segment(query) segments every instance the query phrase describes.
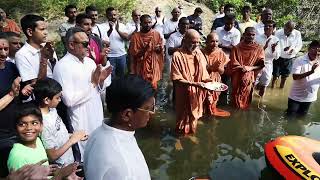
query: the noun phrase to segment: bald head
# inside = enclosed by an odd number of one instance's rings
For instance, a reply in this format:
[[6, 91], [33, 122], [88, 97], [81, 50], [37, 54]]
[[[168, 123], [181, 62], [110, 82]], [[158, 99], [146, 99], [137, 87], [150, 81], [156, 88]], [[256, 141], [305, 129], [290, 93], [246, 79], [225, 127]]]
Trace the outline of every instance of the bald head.
[[253, 27], [248, 27], [246, 28], [244, 33], [255, 32], [256, 32], [255, 28]]
[[185, 34], [184, 38], [183, 39], [183, 46], [182, 44], [183, 49], [187, 50], [188, 53], [190, 53], [194, 52], [199, 45], [200, 43], [200, 35], [197, 31], [193, 29], [189, 29]]
[[294, 22], [290, 20], [290, 21], [287, 22], [284, 27], [284, 33], [287, 37], [288, 36], [291, 34], [295, 27], [295, 22]]
[[247, 44], [253, 43], [255, 38], [256, 32], [255, 28], [251, 27], [247, 27], [245, 30], [244, 35], [243, 33], [243, 38], [244, 42], [249, 43]]
[[140, 18], [141, 14], [142, 13], [138, 10], [136, 9], [132, 11], [132, 18], [135, 23], [139, 23]]
[[200, 38], [200, 37], [199, 33], [195, 30], [194, 29], [190, 29], [186, 32], [185, 37], [186, 39], [191, 38]]
[[207, 37], [206, 42], [206, 48], [210, 50], [212, 50], [218, 47], [219, 41], [219, 37], [217, 33], [215, 32], [210, 33]]
[[294, 22], [291, 20], [289, 20], [285, 25], [285, 26], [295, 28], [295, 22]]
[[217, 33], [215, 32], [210, 32], [212, 33], [208, 34], [207, 39], [218, 39], [219, 37]]
[[262, 12], [261, 16], [261, 20], [264, 24], [265, 21], [272, 20], [272, 14], [273, 14], [271, 9], [269, 8], [265, 8]]
[[180, 9], [176, 7], [176, 8], [173, 9], [171, 13], [172, 14], [172, 18], [174, 21], [178, 21], [181, 14], [181, 10]]

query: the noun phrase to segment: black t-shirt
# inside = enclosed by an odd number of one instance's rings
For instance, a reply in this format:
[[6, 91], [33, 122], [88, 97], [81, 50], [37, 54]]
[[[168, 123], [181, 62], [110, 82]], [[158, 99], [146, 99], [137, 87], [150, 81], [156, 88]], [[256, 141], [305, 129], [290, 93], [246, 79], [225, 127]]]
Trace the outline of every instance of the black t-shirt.
[[[17, 108], [19, 102], [18, 98], [15, 98], [15, 99], [3, 109], [0, 112], [0, 135], [5, 133], [6, 134], [10, 134], [15, 132], [14, 119], [14, 114]], [[17, 71], [16, 65], [10, 62], [5, 62], [5, 67], [4, 69], [0, 69], [0, 99], [2, 98], [10, 92], [12, 84], [15, 78], [19, 76], [18, 69]]]
[[[223, 17], [215, 19], [212, 25], [211, 31], [213, 31], [217, 29], [219, 27], [221, 27], [225, 25], [225, 21], [224, 18], [226, 17]], [[235, 21], [234, 26], [236, 28], [240, 31], [239, 23], [236, 19]]]
[[192, 15], [188, 16], [187, 19], [188, 19], [190, 24], [192, 25], [193, 29], [198, 30], [196, 31], [201, 31], [202, 29], [202, 21], [201, 17], [196, 16]]

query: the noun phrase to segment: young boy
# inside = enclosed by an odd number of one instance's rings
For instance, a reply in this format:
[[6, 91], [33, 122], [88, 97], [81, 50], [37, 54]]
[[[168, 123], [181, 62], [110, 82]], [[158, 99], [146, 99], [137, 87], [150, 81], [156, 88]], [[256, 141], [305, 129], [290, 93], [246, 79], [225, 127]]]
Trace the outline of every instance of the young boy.
[[[28, 164], [33, 164], [37, 163], [42, 160], [47, 158], [46, 152], [38, 135], [42, 130], [43, 127], [42, 122], [42, 117], [41, 113], [39, 109], [33, 105], [26, 104], [22, 106], [20, 111], [17, 111], [16, 126], [17, 133], [19, 137], [19, 143], [15, 143], [11, 149], [7, 163], [8, 169], [11, 171], [16, 170]], [[44, 165], [48, 165], [47, 161]]]
[[83, 131], [79, 131], [75, 132], [70, 136], [66, 128], [61, 119], [57, 113], [56, 109], [55, 109], [61, 100], [61, 94], [62, 88], [60, 84], [53, 79], [47, 78], [42, 80], [38, 80], [34, 88], [35, 103], [40, 109], [42, 114], [43, 120], [43, 130], [41, 134], [41, 138], [47, 153], [49, 160], [54, 163], [61, 165], [73, 163], [74, 159], [72, 151], [71, 146], [75, 144], [81, 140], [86, 140], [88, 135]]

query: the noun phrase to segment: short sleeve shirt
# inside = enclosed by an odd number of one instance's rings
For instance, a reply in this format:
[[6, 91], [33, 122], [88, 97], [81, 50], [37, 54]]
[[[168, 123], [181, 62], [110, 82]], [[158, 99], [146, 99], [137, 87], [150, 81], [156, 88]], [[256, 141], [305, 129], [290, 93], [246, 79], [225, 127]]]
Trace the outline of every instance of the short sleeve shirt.
[[[122, 38], [116, 30], [114, 25], [113, 29], [109, 37], [110, 43], [110, 50], [112, 50], [108, 53], [108, 57], [118, 57], [122, 56], [126, 54], [125, 44], [126, 40]], [[110, 28], [109, 23], [102, 23], [104, 24], [100, 24], [101, 29], [100, 29], [102, 34], [106, 33], [106, 35]], [[120, 23], [119, 26], [119, 31], [126, 33], [127, 33], [127, 30], [124, 24]]]
[[239, 43], [241, 38], [241, 34], [239, 30], [233, 27], [230, 31], [226, 31], [224, 28], [224, 26], [217, 28], [216, 31], [219, 37], [219, 43], [225, 46], [229, 46], [231, 45], [235, 46]]
[[[24, 166], [25, 165], [31, 164], [35, 164], [42, 160], [47, 159], [48, 159], [46, 152], [44, 148], [40, 139], [41, 138], [37, 138], [36, 143], [36, 148], [31, 148], [24, 145], [20, 143], [15, 143], [12, 148], [9, 155], [8, 159], [7, 164], [9, 170], [16, 170]], [[42, 165], [49, 165], [47, 161]]]
[[[43, 130], [41, 134], [41, 138], [43, 142], [45, 149], [57, 149], [63, 146], [69, 139], [69, 135], [65, 125], [60, 117], [57, 113], [56, 109], [52, 108], [49, 112], [48, 114], [42, 114], [43, 118]], [[62, 156], [55, 161], [57, 164], [61, 164], [61, 165], [65, 164], [69, 164], [74, 162], [74, 158], [73, 155], [72, 150], [70, 147]]]
[[[36, 79], [38, 76], [40, 65], [40, 50], [37, 49], [33, 47], [26, 42], [24, 46], [17, 52], [15, 56], [16, 64], [23, 82], [34, 79]], [[47, 72], [47, 77], [53, 78], [52, 77], [52, 67], [50, 62], [48, 59]]]
[[165, 22], [163, 26], [163, 34], [168, 34], [174, 31], [178, 28], [178, 21], [174, 22], [170, 19], [166, 21]]
[[[320, 80], [320, 69], [316, 68], [314, 73], [302, 79], [298, 80], [293, 80], [292, 86], [290, 91], [289, 98], [296, 101], [301, 102], [312, 102], [317, 100], [317, 93], [319, 88]], [[310, 60], [307, 54], [305, 55], [300, 57], [295, 60], [293, 64], [292, 70], [292, 74], [302, 74], [307, 72], [311, 70], [313, 64]]]

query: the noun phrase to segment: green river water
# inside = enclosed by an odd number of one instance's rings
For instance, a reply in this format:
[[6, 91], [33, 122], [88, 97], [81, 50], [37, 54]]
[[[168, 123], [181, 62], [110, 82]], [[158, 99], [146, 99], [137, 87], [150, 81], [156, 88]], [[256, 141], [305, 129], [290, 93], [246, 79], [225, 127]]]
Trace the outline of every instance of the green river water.
[[206, 117], [202, 119], [202, 123], [198, 125], [196, 136], [199, 141], [196, 145], [186, 138], [180, 140], [184, 150], [176, 150], [174, 133], [175, 123], [175, 114], [168, 102], [168, 89], [166, 85], [170, 80], [162, 81], [159, 87], [159, 91], [157, 99], [157, 113], [154, 119], [150, 121], [147, 127], [139, 130], [136, 133], [137, 140], [147, 162], [152, 178], [156, 180], [186, 180], [194, 176], [208, 176], [212, 179], [225, 180], [239, 179], [244, 180], [267, 179], [278, 179], [273, 171], [265, 165], [264, 148], [265, 143], [274, 138], [286, 135], [296, 135], [309, 137], [315, 139], [320, 140], [320, 126], [318, 108], [319, 110], [320, 103], [316, 102], [312, 104], [308, 115], [304, 118], [289, 120], [283, 116], [287, 106], [287, 99], [291, 83], [291, 76], [289, 81], [284, 89], [267, 89], [264, 101], [261, 105], [262, 109], [258, 109], [259, 98], [255, 95], [250, 109], [245, 111], [233, 109], [227, 106], [222, 108], [231, 111], [231, 118], [220, 118]]

